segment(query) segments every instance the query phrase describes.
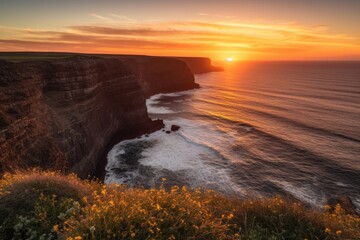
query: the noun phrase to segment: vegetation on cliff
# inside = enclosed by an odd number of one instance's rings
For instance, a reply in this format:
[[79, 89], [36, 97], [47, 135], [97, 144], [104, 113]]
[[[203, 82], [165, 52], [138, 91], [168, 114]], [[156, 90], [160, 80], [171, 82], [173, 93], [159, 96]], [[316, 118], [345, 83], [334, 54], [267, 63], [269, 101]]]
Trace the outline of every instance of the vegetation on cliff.
[[131, 188], [121, 185], [104, 185], [96, 181], [83, 181], [72, 175], [63, 175], [58, 173], [34, 170], [26, 172], [19, 172], [12, 174], [5, 174], [0, 182], [0, 239], [138, 239], [360, 239], [360, 217], [346, 214], [339, 204], [334, 209], [326, 206], [322, 212], [305, 208], [301, 203], [278, 197], [271, 198], [241, 199], [223, 196], [213, 191], [190, 190], [185, 187], [179, 187], [175, 186], [167, 190], [162, 186], [157, 189], [149, 189]]

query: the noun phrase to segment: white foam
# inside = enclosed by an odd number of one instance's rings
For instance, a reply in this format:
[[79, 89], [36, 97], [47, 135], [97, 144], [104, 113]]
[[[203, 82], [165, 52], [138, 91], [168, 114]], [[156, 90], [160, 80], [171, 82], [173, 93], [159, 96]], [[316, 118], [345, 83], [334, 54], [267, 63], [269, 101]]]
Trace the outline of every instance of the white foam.
[[175, 97], [188, 95], [193, 93], [195, 91], [193, 90], [186, 90], [188, 91], [183, 91], [172, 93], [161, 93], [154, 95], [153, 95], [147, 100], [153, 100], [157, 101], [158, 100], [162, 97], [166, 96], [167, 97]]
[[[147, 99], [146, 104], [148, 113], [151, 114], [169, 114], [174, 113], [176, 112], [172, 110], [168, 107], [160, 106], [158, 106], [158, 101], [159, 97], [153, 98], [152, 97], [149, 99]], [[157, 96], [156, 94], [155, 96]]]
[[336, 185], [342, 187], [347, 187], [348, 185], [341, 182], [335, 182]]
[[[142, 152], [142, 159], [139, 160], [140, 165], [152, 169], [155, 174], [162, 174], [163, 171], [169, 171], [183, 176], [182, 183], [193, 187], [202, 187], [216, 189], [228, 193], [233, 193], [245, 195], [244, 190], [232, 181], [229, 171], [224, 163], [231, 154], [224, 154], [223, 150], [231, 144], [234, 140], [234, 136], [230, 133], [231, 131], [224, 132], [211, 122], [197, 119], [195, 124], [193, 120], [177, 117], [176, 120], [163, 120], [168, 129], [173, 123], [181, 127], [179, 131], [168, 134], [162, 131], [159, 131], [151, 134], [147, 137], [143, 136], [141, 138], [122, 142], [115, 146], [110, 152], [108, 156], [107, 176], [106, 182], [128, 183], [141, 175], [137, 169], [128, 169], [121, 177], [109, 169], [123, 167], [117, 157], [123, 149], [128, 143], [135, 143], [141, 141], [152, 141], [157, 143], [153, 147], [146, 149]], [[159, 100], [163, 97], [179, 97], [184, 96], [185, 100], [187, 95], [192, 94], [194, 90], [167, 94], [158, 94], [151, 97], [146, 102], [149, 114], [170, 114], [175, 112]], [[184, 101], [182, 100], [176, 100], [172, 102]]]
[[239, 161], [238, 156], [236, 160], [233, 154], [226, 150], [235, 142], [238, 137], [236, 133], [229, 129], [225, 132], [216, 125], [208, 121], [200, 120], [197, 119], [195, 123], [193, 120], [182, 118], [177, 118], [174, 120], [164, 120], [164, 123], [168, 126], [175, 124], [181, 126], [180, 131], [183, 136], [190, 141], [199, 145], [206, 146], [217, 151], [218, 154], [222, 153], [216, 158], [223, 157], [233, 162]]
[[[169, 171], [175, 174], [179, 174], [183, 176], [184, 184], [193, 187], [202, 187], [215, 189], [229, 193], [243, 193], [242, 189], [234, 184], [226, 168], [224, 168], [218, 166], [209, 164], [219, 158], [214, 150], [191, 142], [181, 135], [182, 128], [177, 132], [171, 132], [169, 135], [162, 131], [158, 131], [149, 135], [136, 139], [124, 141], [116, 145], [108, 154], [108, 164], [107, 169], [108, 175], [106, 179], [106, 183], [114, 182], [121, 183], [125, 183], [133, 178], [139, 177], [139, 171], [131, 169], [120, 177], [115, 173], [111, 172], [111, 168], [121, 165], [116, 158], [123, 149], [126, 144], [144, 141], [155, 142], [156, 144], [149, 148], [145, 149], [142, 153], [143, 158], [139, 160], [140, 167], [145, 166], [152, 168], [155, 174], [161, 174], [162, 171]], [[158, 179], [162, 176], [156, 176]]]
[[176, 113], [176, 112], [167, 107], [161, 106], [162, 107], [157, 106], [153, 106], [156, 104], [152, 103], [147, 103], [146, 106], [147, 104], [147, 109], [149, 114], [169, 114]]
[[128, 140], [124, 140], [126, 141], [120, 142], [123, 144], [118, 144], [113, 147], [108, 153], [107, 156], [107, 161], [106, 170], [107, 174], [105, 177], [104, 181], [106, 184], [113, 183], [119, 183], [121, 184], [126, 183], [138, 173], [135, 171], [130, 171], [128, 170], [126, 174], [117, 174], [111, 170], [115, 168], [119, 169], [122, 168], [127, 168], [126, 164], [120, 161], [118, 161], [118, 159], [121, 154], [125, 154], [125, 150], [123, 148], [124, 145], [130, 141]]
[[[189, 91], [184, 91], [173, 93], [165, 93], [167, 94], [162, 93], [151, 96], [150, 98], [146, 100], [146, 104], [147, 108], [149, 114], [169, 114], [178, 113], [178, 111], [171, 110], [169, 106], [168, 108], [162, 105], [169, 104], [171, 103], [161, 103], [162, 106], [158, 106], [160, 105], [160, 101], [159, 100], [163, 97], [174, 97], [187, 96], [191, 94], [193, 94], [194, 90], [187, 90]], [[184, 100], [185, 99], [182, 99], [173, 101], [174, 102], [183, 102]]]

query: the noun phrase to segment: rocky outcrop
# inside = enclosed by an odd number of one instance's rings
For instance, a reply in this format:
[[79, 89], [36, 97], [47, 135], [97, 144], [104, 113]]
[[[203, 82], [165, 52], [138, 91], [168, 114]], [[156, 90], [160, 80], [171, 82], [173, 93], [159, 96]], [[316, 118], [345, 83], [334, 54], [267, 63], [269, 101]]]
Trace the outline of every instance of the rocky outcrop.
[[[145, 94], [139, 83], [141, 83], [148, 94], [182, 90], [195, 87], [193, 77], [184, 64], [176, 60], [154, 59], [130, 66], [121, 59], [111, 58], [85, 57], [83, 56], [51, 61], [13, 63], [4, 61], [0, 62], [0, 162], [0, 171], [36, 166], [40, 167], [73, 171], [84, 177], [93, 174], [111, 139], [119, 132], [129, 134], [130, 130], [143, 132], [164, 127], [161, 121], [151, 121], [148, 117], [145, 102]], [[133, 70], [135, 65], [140, 71], [135, 73]]]
[[176, 125], [171, 125], [171, 131], [178, 131], [180, 128], [180, 126]]
[[221, 67], [213, 66], [210, 58], [194, 57], [177, 57], [176, 59], [180, 60], [186, 63], [189, 68], [193, 74], [199, 74], [211, 72], [221, 71], [225, 70]]

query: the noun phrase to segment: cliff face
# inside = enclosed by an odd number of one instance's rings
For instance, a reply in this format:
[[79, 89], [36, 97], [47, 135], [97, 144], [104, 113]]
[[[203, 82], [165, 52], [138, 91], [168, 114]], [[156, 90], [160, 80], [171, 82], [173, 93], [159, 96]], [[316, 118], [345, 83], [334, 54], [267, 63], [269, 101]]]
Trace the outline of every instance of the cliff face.
[[194, 76], [184, 62], [173, 58], [138, 56], [114, 56], [110, 58], [105, 58], [86, 56], [71, 56], [66, 58], [39, 62], [23, 62], [15, 63], [0, 61], [0, 172], [17, 168], [36, 167], [66, 170], [75, 172], [82, 177], [95, 174], [108, 149], [110, 144], [120, 140], [125, 136], [133, 136], [137, 133], [147, 132], [163, 127], [162, 121], [151, 121], [148, 117], [145, 102], [146, 97], [158, 93], [172, 92], [186, 90], [198, 87], [194, 80]]
[[197, 57], [177, 57], [176, 59], [180, 60], [186, 63], [189, 68], [193, 74], [199, 74], [211, 72], [221, 71], [225, 70], [221, 67], [213, 66], [211, 62], [211, 59], [207, 58]]
[[141, 57], [137, 56], [130, 57], [117, 57], [127, 63], [126, 64], [130, 66], [135, 73], [139, 83], [144, 91], [147, 97], [159, 93], [166, 93], [187, 90], [200, 87], [196, 82], [195, 84], [194, 76], [186, 64], [182, 61], [174, 58], [162, 57], [153, 57], [145, 56]]
[[87, 57], [74, 57], [67, 59], [54, 61], [13, 63], [2, 61], [0, 63], [0, 164], [0, 171], [21, 167], [39, 166], [45, 168], [60, 169], [74, 171], [83, 177], [94, 173], [99, 160], [103, 155], [109, 141], [121, 130], [142, 128], [147, 129], [163, 127], [160, 121], [152, 122], [148, 117], [145, 102], [145, 95], [138, 83], [137, 75], [125, 64], [120, 59]]

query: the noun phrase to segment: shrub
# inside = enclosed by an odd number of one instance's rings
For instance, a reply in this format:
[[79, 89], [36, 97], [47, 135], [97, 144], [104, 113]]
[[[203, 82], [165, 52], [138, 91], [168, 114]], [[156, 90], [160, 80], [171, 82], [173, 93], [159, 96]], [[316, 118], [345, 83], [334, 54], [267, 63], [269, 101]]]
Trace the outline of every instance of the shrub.
[[355, 216], [349, 215], [338, 205], [335, 212], [329, 212], [330, 207], [326, 207], [324, 212], [309, 209], [299, 202], [277, 196], [272, 198], [260, 198], [241, 200], [237, 198], [228, 198], [219, 196], [211, 203], [213, 211], [225, 214], [229, 212], [233, 212], [234, 216], [231, 222], [233, 231], [238, 233], [242, 239], [322, 239], [360, 239], [360, 218]]
[[186, 188], [174, 187], [168, 192], [162, 188], [149, 190], [128, 188], [114, 185], [116, 186], [103, 186], [101, 192], [94, 192], [94, 202], [84, 207], [81, 215], [72, 217], [66, 226], [65, 233], [69, 240], [78, 238], [89, 239], [221, 239], [360, 239], [360, 217], [347, 215], [338, 204], [336, 212], [329, 212], [327, 207], [324, 212], [317, 211], [306, 208], [300, 203], [289, 199], [285, 200], [278, 196], [271, 198], [241, 199], [237, 198], [225, 197], [213, 191], [190, 191]]
[[133, 239], [238, 239], [242, 240], [260, 239], [360, 239], [360, 217], [348, 214], [338, 204], [334, 209], [326, 206], [323, 212], [307, 208], [298, 202], [280, 197], [266, 198], [243, 199], [225, 196], [213, 191], [189, 190], [185, 187], [180, 188], [175, 185], [167, 192], [162, 185], [159, 189], [149, 189], [131, 188], [121, 185], [103, 185], [98, 182], [82, 181], [73, 175], [65, 176], [58, 173], [33, 171], [23, 173], [5, 174], [0, 183], [0, 239], [63, 239], [72, 240]]
[[62, 213], [66, 213], [67, 210], [72, 208], [76, 202], [81, 203], [84, 196], [91, 196], [92, 189], [90, 184], [77, 178], [73, 175], [66, 176], [53, 172], [42, 172], [37, 169], [25, 172], [17, 172], [14, 174], [5, 174], [0, 182], [0, 239], [35, 239], [43, 234], [47, 234], [51, 233], [53, 229], [53, 225], [60, 224], [64, 221], [57, 217]]
[[84, 239], [223, 239], [227, 238], [226, 233], [228, 228], [227, 223], [228, 219], [223, 219], [214, 217], [210, 209], [206, 205], [208, 192], [194, 191], [190, 191], [185, 187], [180, 189], [175, 186], [168, 193], [164, 188], [147, 190], [130, 188], [118, 185], [113, 185], [109, 186], [104, 186], [100, 192], [94, 192], [94, 202], [84, 207], [81, 216], [75, 216], [66, 223], [65, 235], [70, 239], [76, 239], [76, 236], [80, 236]]

